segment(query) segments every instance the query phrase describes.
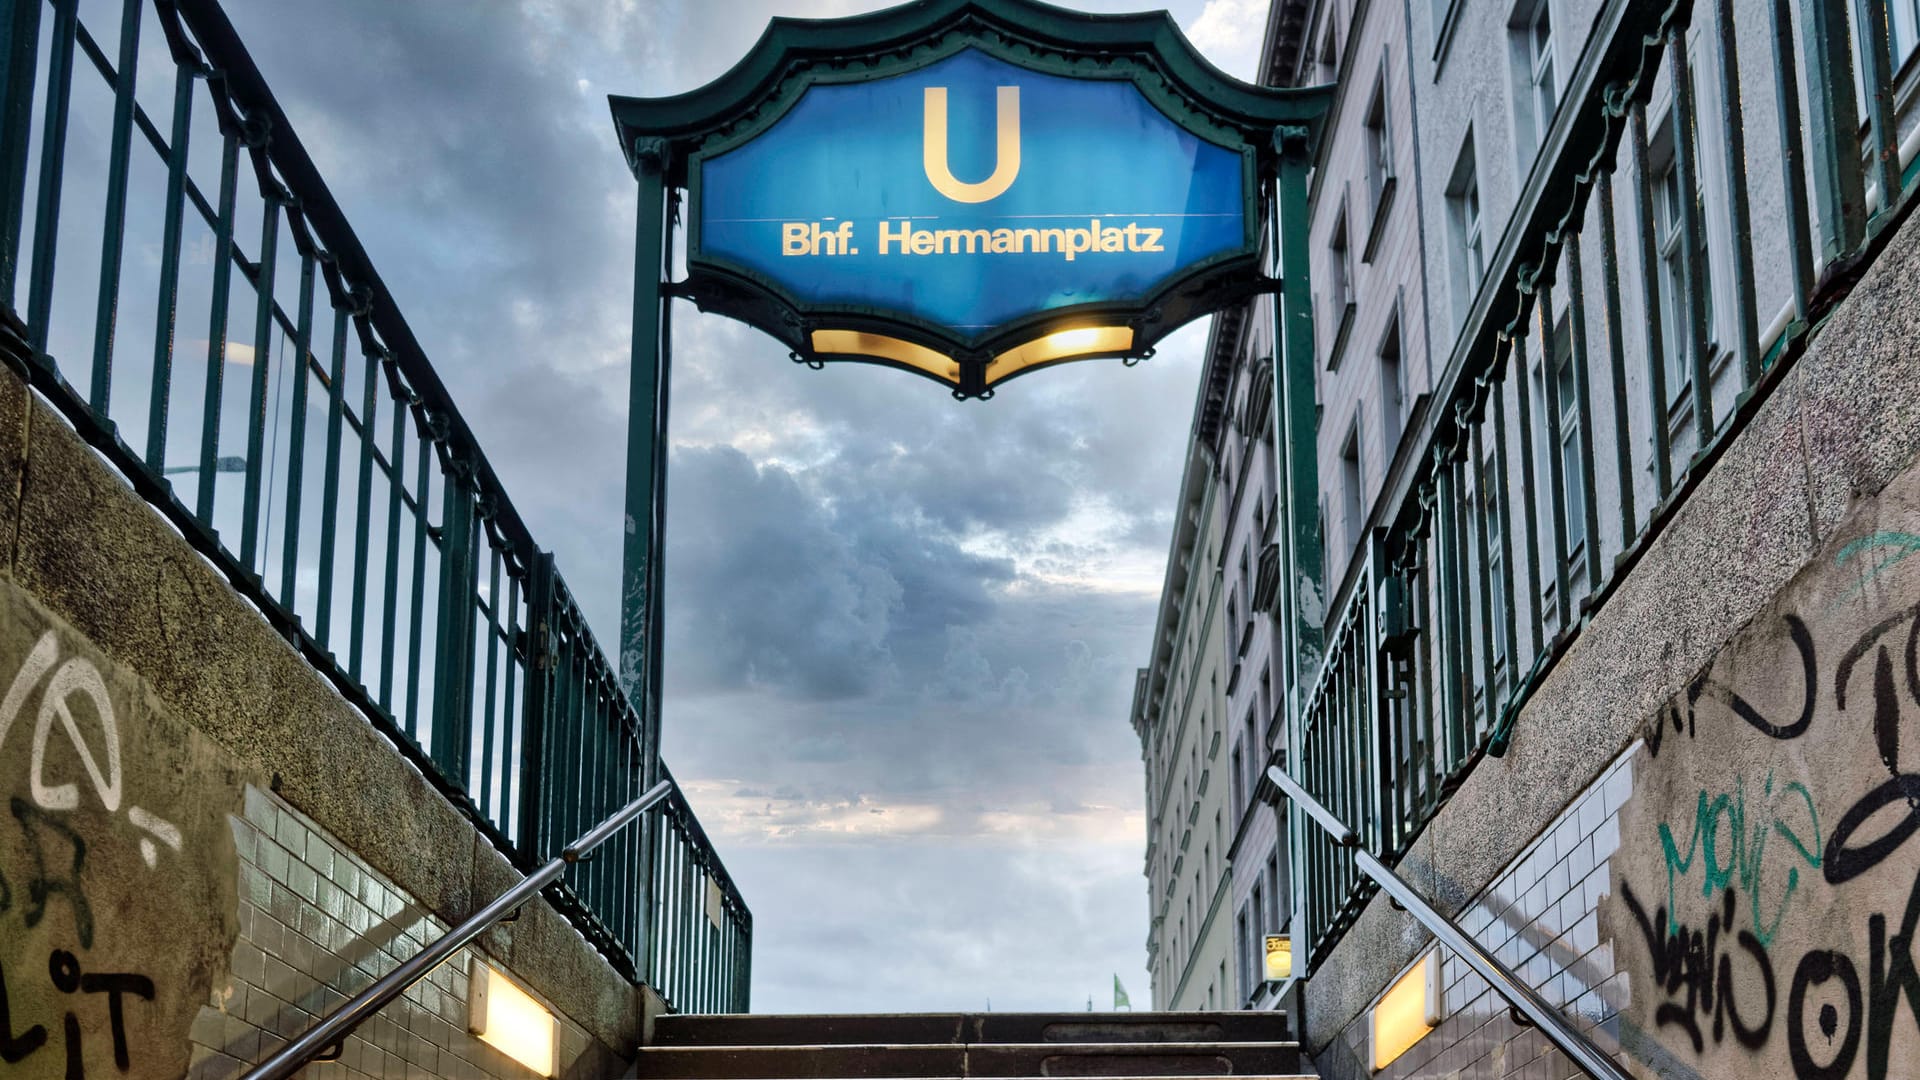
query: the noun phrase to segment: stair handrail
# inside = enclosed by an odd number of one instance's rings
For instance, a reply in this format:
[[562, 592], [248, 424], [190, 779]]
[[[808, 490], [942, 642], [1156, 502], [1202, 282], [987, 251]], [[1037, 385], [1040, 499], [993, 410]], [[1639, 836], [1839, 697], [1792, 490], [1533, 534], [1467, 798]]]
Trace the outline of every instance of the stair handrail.
[[528, 901], [569, 867], [672, 793], [675, 784], [663, 779], [577, 839], [543, 866], [334, 1010], [297, 1038], [245, 1074], [241, 1080], [285, 1080], [327, 1050], [344, 1040], [355, 1028], [437, 967], [440, 963]]
[[1365, 848], [1359, 836], [1278, 765], [1269, 766], [1265, 775], [1340, 846], [1353, 849], [1356, 866], [1420, 923], [1439, 941], [1450, 949], [1570, 1059], [1596, 1080], [1630, 1080], [1629, 1075], [1587, 1036], [1570, 1025], [1564, 1015], [1448, 917], [1439, 912], [1394, 871]]

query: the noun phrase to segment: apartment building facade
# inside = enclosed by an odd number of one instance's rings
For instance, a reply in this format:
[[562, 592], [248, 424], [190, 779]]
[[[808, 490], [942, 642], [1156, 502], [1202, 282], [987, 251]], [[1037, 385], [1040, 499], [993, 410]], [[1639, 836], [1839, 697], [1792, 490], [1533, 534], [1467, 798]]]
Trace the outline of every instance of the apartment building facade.
[[1192, 444], [1182, 478], [1181, 498], [1155, 630], [1152, 662], [1137, 674], [1131, 717], [1145, 763], [1148, 841], [1145, 863], [1151, 922], [1146, 944], [1154, 1010], [1228, 1009], [1234, 995], [1227, 864], [1229, 788], [1222, 745], [1227, 718], [1223, 665], [1221, 509], [1214, 484], [1214, 457], [1204, 445]]
[[[1890, 795], [1911, 785], [1898, 733], [1913, 728], [1920, 692], [1862, 680], [1863, 663], [1912, 650], [1920, 571], [1898, 538], [1920, 534], [1910, 281], [1920, 245], [1902, 226], [1913, 199], [1920, 12], [1910, 1], [1726, 0], [1653, 5], [1625, 0], [1335, 0], [1273, 6], [1263, 76], [1275, 83], [1340, 85], [1310, 185], [1313, 334], [1311, 361], [1319, 416], [1310, 432], [1266, 425], [1285, 446], [1313, 445], [1324, 576], [1295, 594], [1317, 601], [1324, 648], [1284, 640], [1295, 610], [1250, 635], [1273, 673], [1267, 731], [1233, 733], [1237, 837], [1229, 849], [1244, 1004], [1270, 1008], [1252, 939], [1277, 927], [1290, 933], [1299, 992], [1287, 1002], [1323, 1076], [1578, 1075], [1563, 1052], [1356, 869], [1351, 854], [1247, 768], [1263, 752], [1441, 910], [1607, 1052], [1645, 1076], [1877, 1076], [1920, 1055], [1920, 1029], [1885, 996], [1907, 979], [1920, 854]], [[1255, 308], [1217, 318], [1201, 392], [1231, 421], [1274, 354]], [[1275, 516], [1247, 511], [1237, 470], [1218, 467], [1229, 594], [1244, 536]], [[1221, 465], [1259, 446], [1231, 424], [1194, 430]], [[1382, 1017], [1410, 984], [1420, 1002], [1412, 1037], [1383, 1034]], [[1273, 880], [1256, 853], [1279, 849], [1287, 897], [1267, 916]], [[1715, 937], [1722, 943], [1693, 980], [1675, 958]], [[1799, 837], [1795, 866], [1758, 859]], [[1282, 536], [1275, 576], [1296, 572]], [[1230, 681], [1230, 717], [1248, 692]]]

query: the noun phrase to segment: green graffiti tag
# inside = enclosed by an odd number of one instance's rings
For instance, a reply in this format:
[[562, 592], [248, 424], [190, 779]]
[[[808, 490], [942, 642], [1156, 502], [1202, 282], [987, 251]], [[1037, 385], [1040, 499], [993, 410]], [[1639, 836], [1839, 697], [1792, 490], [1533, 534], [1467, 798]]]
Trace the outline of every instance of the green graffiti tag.
[[1843, 567], [1860, 555], [1880, 549], [1890, 549], [1876, 561], [1864, 567], [1857, 582], [1843, 596], [1843, 600], [1851, 600], [1860, 595], [1868, 584], [1886, 570], [1910, 556], [1920, 553], [1920, 535], [1905, 532], [1885, 531], [1874, 533], [1845, 545], [1835, 556], [1835, 565]]
[[[1776, 808], [1774, 775], [1770, 770], [1763, 785], [1763, 800], [1774, 811], [1769, 822], [1761, 812], [1749, 819], [1743, 779], [1736, 780], [1735, 791], [1712, 794], [1703, 789], [1698, 794], [1692, 832], [1683, 856], [1670, 824], [1663, 822], [1658, 828], [1667, 870], [1669, 933], [1679, 933], [1680, 908], [1675, 901], [1677, 882], [1691, 875], [1697, 859], [1701, 867], [1701, 896], [1710, 899], [1734, 883], [1748, 897], [1754, 936], [1763, 947], [1770, 944], [1799, 885], [1799, 864], [1795, 861], [1786, 871], [1785, 884], [1769, 920], [1762, 913], [1761, 885], [1768, 842], [1775, 833], [1785, 838], [1807, 867], [1817, 870], [1822, 866], [1823, 839], [1813, 798], [1804, 784], [1793, 780], [1780, 789], [1787, 810]], [[1787, 820], [1789, 814], [1798, 817], [1794, 794], [1805, 809], [1805, 826], [1811, 834], [1810, 844]], [[1722, 848], [1723, 821], [1732, 843]]]

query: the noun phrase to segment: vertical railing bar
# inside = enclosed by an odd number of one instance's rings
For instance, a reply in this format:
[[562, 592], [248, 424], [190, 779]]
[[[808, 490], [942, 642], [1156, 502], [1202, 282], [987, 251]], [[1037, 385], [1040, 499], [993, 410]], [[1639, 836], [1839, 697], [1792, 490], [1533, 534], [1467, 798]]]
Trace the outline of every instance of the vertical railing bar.
[[1597, 595], [1602, 581], [1594, 451], [1592, 398], [1589, 360], [1582, 252], [1579, 233], [1571, 232], [1567, 240], [1568, 293], [1570, 345], [1569, 362], [1573, 367], [1580, 459], [1580, 490], [1582, 495], [1583, 535], [1585, 539], [1589, 598]]
[[330, 631], [334, 589], [334, 570], [338, 509], [346, 341], [348, 321], [347, 311], [333, 297], [330, 289], [330, 300], [334, 318], [330, 375], [327, 391], [327, 421], [319, 545], [317, 602], [315, 637], [323, 648], [331, 648]]
[[1865, 192], [1859, 152], [1859, 115], [1855, 91], [1853, 50], [1849, 33], [1846, 0], [1802, 0], [1802, 30], [1806, 40], [1809, 135], [1814, 147], [1814, 190], [1819, 199], [1824, 253], [1829, 264], [1854, 250], [1863, 239], [1865, 224]]
[[[1500, 520], [1500, 559], [1501, 589], [1508, 598], [1500, 615], [1501, 631], [1507, 638], [1507, 683], [1520, 684], [1513, 674], [1518, 672], [1521, 659], [1519, 636], [1520, 607], [1513, 599], [1520, 578], [1513, 564], [1513, 478], [1507, 466], [1507, 387], [1505, 383], [1513, 355], [1513, 338], [1502, 338], [1494, 348], [1494, 367], [1488, 372], [1494, 415], [1494, 513]], [[1440, 777], [1436, 774], [1434, 787], [1427, 790], [1436, 790]]]
[[29, 342], [36, 355], [45, 354], [48, 339], [64, 167], [64, 155], [71, 100], [71, 81], [76, 32], [78, 28], [77, 0], [54, 0], [55, 18], [52, 30], [44, 108], [27, 322]]
[[1711, 347], [1708, 311], [1711, 284], [1705, 257], [1705, 227], [1699, 193], [1694, 94], [1684, 28], [1675, 27], [1668, 30], [1668, 49], [1672, 59], [1673, 103], [1671, 109], [1675, 179], [1679, 190], [1680, 265], [1684, 289], [1684, 327], [1696, 436], [1696, 450], [1703, 450], [1710, 444], [1714, 428], [1710, 374]]
[[118, 54], [115, 72], [115, 101], [111, 135], [94, 346], [93, 369], [90, 405], [102, 418], [110, 415], [111, 371], [125, 230], [126, 194], [131, 146], [142, 0], [123, 0]]
[[504, 769], [497, 769], [494, 764], [495, 725], [498, 721], [497, 702], [497, 686], [500, 680], [498, 663], [501, 626], [499, 615], [501, 600], [500, 588], [502, 559], [500, 550], [490, 544], [487, 626], [486, 675], [477, 770], [480, 787], [480, 797], [477, 801], [483, 813], [505, 830], [505, 815], [499, 812], [501, 795], [494, 795], [494, 782], [497, 776], [504, 782]]
[[[533, 866], [546, 857], [542, 810], [548, 722], [553, 700], [554, 640], [553, 556], [549, 553], [532, 550], [525, 552], [528, 609], [524, 643], [526, 672], [517, 743], [519, 755], [515, 793], [515, 834], [522, 866]], [[513, 700], [510, 666], [508, 701]], [[510, 630], [514, 616], [509, 614]]]
[[298, 318], [294, 344], [296, 362], [292, 368], [291, 409], [287, 474], [286, 506], [283, 525], [282, 604], [290, 610], [296, 610], [298, 553], [302, 505], [306, 434], [306, 416], [311, 375], [307, 367], [311, 344], [315, 287], [316, 259], [312, 252], [302, 252]]
[[515, 661], [515, 644], [519, 637], [518, 619], [520, 598], [520, 578], [509, 571], [504, 681], [500, 756], [501, 780], [500, 816], [503, 830], [518, 846], [522, 844], [522, 830], [527, 827], [515, 809], [521, 805], [520, 796], [525, 780], [524, 765], [514, 755], [514, 746], [525, 744], [527, 719], [524, 711], [516, 708], [516, 678], [518, 667]]
[[1813, 288], [1813, 266], [1810, 233], [1810, 211], [1805, 172], [1797, 68], [1797, 49], [1792, 39], [1791, 0], [1771, 0], [1772, 28], [1771, 41], [1776, 72], [1776, 99], [1784, 194], [1785, 211], [1795, 319], [1803, 322], [1808, 319]]
[[[1634, 494], [1634, 477], [1624, 344], [1621, 320], [1623, 315], [1618, 262], [1618, 252], [1611, 167], [1599, 171], [1595, 196], [1599, 203], [1600, 253], [1615, 434], [1614, 446], [1621, 514], [1621, 551], [1630, 550], [1638, 533]], [[1600, 549], [1596, 538], [1592, 560], [1597, 574]], [[1650, 325], [1658, 323], [1656, 311], [1648, 314]], [[1659, 426], [1657, 413], [1653, 422]]]
[[[380, 703], [391, 715], [395, 712], [393, 695], [396, 652], [395, 639], [399, 629], [398, 619], [400, 556], [400, 533], [407, 432], [406, 424], [409, 401], [393, 372], [391, 358], [385, 358], [384, 366], [390, 382], [390, 392], [393, 399], [390, 460], [391, 464], [387, 477], [389, 501], [388, 505], [383, 607], [381, 616], [382, 636], [380, 652]], [[397, 717], [399, 727], [418, 743], [418, 734], [408, 729], [408, 717]]]
[[167, 183], [163, 210], [164, 220], [155, 329], [155, 347], [148, 423], [146, 463], [156, 474], [164, 471], [173, 363], [184, 214], [184, 203], [195, 70], [185, 63], [176, 63], [174, 111], [167, 156]]
[[[1512, 339], [1511, 358], [1515, 366], [1513, 382], [1516, 390], [1516, 417], [1519, 429], [1520, 490], [1524, 496], [1522, 504], [1526, 543], [1528, 609], [1531, 635], [1530, 640], [1529, 665], [1538, 658], [1543, 649], [1543, 620], [1540, 590], [1540, 561], [1541, 535], [1535, 495], [1534, 468], [1536, 453], [1533, 432], [1530, 392], [1530, 374], [1525, 333], [1516, 333]], [[1515, 673], [1520, 670], [1516, 660]]]
[[[423, 714], [419, 706], [423, 656], [426, 556], [429, 522], [429, 501], [435, 448], [423, 426], [418, 435], [414, 516], [415, 520], [414, 543], [410, 587], [410, 604], [405, 723], [411, 724], [416, 740], [429, 749], [436, 760], [444, 760], [444, 733], [438, 730], [432, 714]], [[450, 536], [440, 544], [442, 564], [454, 544]], [[436, 652], [448, 648], [446, 641], [436, 638]], [[421, 409], [415, 394], [414, 409]]]
[[[216, 470], [227, 345], [228, 303], [234, 257], [232, 243], [237, 183], [239, 133], [223, 111], [221, 115], [222, 149], [219, 208], [216, 226], [206, 383], [204, 394], [196, 514], [210, 529], [213, 524]], [[224, 80], [210, 80], [210, 90], [217, 95], [224, 92]]]
[[1739, 360], [1744, 386], [1752, 386], [1760, 375], [1754, 265], [1742, 102], [1732, 0], [1715, 0], [1714, 20], [1717, 34], [1722, 134], [1728, 196], [1728, 222], [1732, 240], [1730, 272], [1734, 295], [1734, 348]]
[[[1455, 730], [1450, 733], [1449, 769], [1467, 756], [1474, 741], [1472, 734], [1483, 711], [1490, 711], [1492, 694], [1490, 687], [1482, 697], [1483, 710], [1474, 707], [1474, 633], [1472, 545], [1467, 518], [1468, 494], [1462, 460], [1469, 447], [1469, 434], [1464, 423], [1456, 424], [1442, 469], [1446, 469], [1453, 498], [1447, 503], [1456, 580], [1458, 640], [1458, 680], [1463, 708], [1457, 713]], [[1358, 872], [1348, 868], [1350, 876]]]
[[[373, 495], [373, 451], [379, 379], [379, 360], [374, 350], [365, 350], [362, 392], [362, 425], [359, 432], [360, 459], [356, 505], [356, 527], [350, 610], [350, 652], [349, 671], [356, 681], [360, 681], [363, 665], [366, 618], [367, 586], [371, 541], [371, 507]], [[383, 642], [388, 642], [391, 634], [383, 630]]]
[[[257, 275], [254, 284], [256, 295], [256, 312], [253, 368], [248, 409], [248, 430], [243, 501], [241, 561], [250, 573], [263, 574], [265, 559], [256, 564], [260, 536], [261, 488], [267, 464], [264, 459], [270, 370], [274, 353], [273, 290], [276, 276], [279, 223], [282, 195], [269, 174], [259, 177], [263, 190], [262, 232]], [[295, 365], [304, 373], [305, 356], [301, 356]]]
[[1537, 310], [1539, 315], [1543, 404], [1545, 419], [1549, 489], [1556, 596], [1558, 634], [1566, 634], [1571, 622], [1571, 608], [1568, 563], [1567, 521], [1565, 503], [1566, 481], [1561, 453], [1560, 401], [1556, 363], [1557, 342], [1551, 278], [1544, 275], [1538, 285]]
[[1660, 291], [1658, 286], [1659, 262], [1654, 233], [1656, 218], [1652, 203], [1647, 124], [1644, 104], [1635, 102], [1632, 112], [1632, 153], [1635, 176], [1635, 210], [1641, 246], [1642, 282], [1646, 312], [1646, 334], [1653, 464], [1656, 487], [1656, 504], [1665, 499], [1671, 488], [1671, 460], [1668, 423], [1668, 391], [1665, 378], [1665, 351], [1669, 344], [1663, 341]]
[[1465, 677], [1465, 662], [1460, 650], [1468, 632], [1461, 616], [1461, 574], [1457, 552], [1459, 544], [1454, 473], [1448, 464], [1445, 451], [1436, 445], [1433, 452], [1436, 481], [1436, 509], [1440, 559], [1438, 568], [1442, 585], [1445, 616], [1441, 639], [1445, 646], [1443, 659], [1445, 682], [1449, 699], [1444, 736], [1447, 759], [1454, 753], [1463, 716], [1473, 708], [1471, 688]]
[[1494, 622], [1498, 615], [1494, 609], [1491, 575], [1491, 546], [1486, 527], [1488, 515], [1484, 507], [1487, 494], [1483, 452], [1484, 446], [1483, 423], [1462, 416], [1462, 427], [1470, 432], [1469, 449], [1470, 464], [1456, 484], [1462, 492], [1468, 491], [1467, 478], [1471, 477], [1473, 531], [1478, 549], [1478, 588], [1481, 599], [1480, 644], [1482, 653], [1483, 699], [1488, 717], [1494, 716], [1498, 697], [1494, 640]]
[[32, 106], [37, 76], [41, 4], [37, 2], [16, 2], [6, 5], [4, 22], [0, 22], [0, 93], [0, 302], [13, 306], [24, 223], [28, 156], [31, 142]]
[[1880, 198], [1878, 216], [1890, 213], [1900, 191], [1898, 159], [1899, 141], [1895, 116], [1887, 19], [1889, 5], [1884, 2], [1854, 1], [1855, 24], [1861, 29], [1860, 50], [1863, 62], [1861, 76], [1870, 113], [1867, 150]]

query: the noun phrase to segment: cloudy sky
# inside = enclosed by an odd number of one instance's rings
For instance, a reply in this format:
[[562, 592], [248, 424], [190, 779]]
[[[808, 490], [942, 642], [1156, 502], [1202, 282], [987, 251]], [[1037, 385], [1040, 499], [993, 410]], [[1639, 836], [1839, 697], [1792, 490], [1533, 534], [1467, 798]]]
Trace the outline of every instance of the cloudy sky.
[[[807, 371], [757, 331], [680, 307], [674, 325], [665, 753], [753, 908], [755, 1011], [821, 1011], [1107, 1007], [1114, 973], [1146, 1004], [1143, 773], [1127, 717], [1134, 671], [1146, 658], [1205, 327], [1183, 330], [1147, 365], [1073, 365], [1011, 383], [993, 402], [956, 403], [929, 381], [869, 366]], [[553, 549], [604, 641], [615, 637], [635, 195], [608, 121], [607, 94], [671, 94], [709, 82], [745, 53], [773, 13], [825, 17], [883, 5], [841, 0], [328, 0], [227, 0], [228, 11], [537, 537]], [[1181, 0], [1173, 14], [1219, 66], [1247, 78], [1258, 50], [1264, 0]]]

